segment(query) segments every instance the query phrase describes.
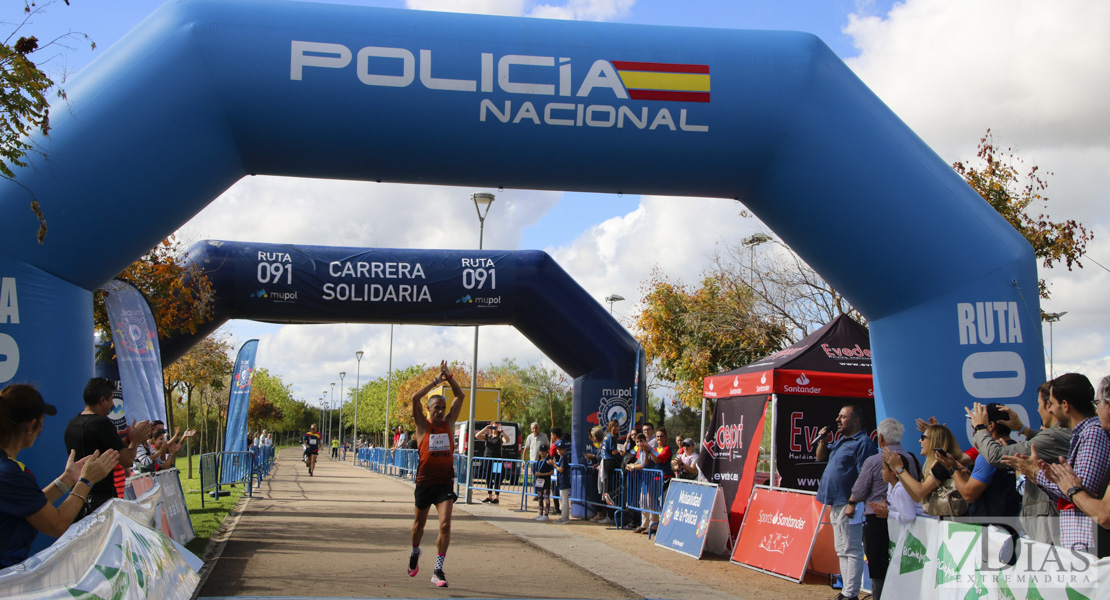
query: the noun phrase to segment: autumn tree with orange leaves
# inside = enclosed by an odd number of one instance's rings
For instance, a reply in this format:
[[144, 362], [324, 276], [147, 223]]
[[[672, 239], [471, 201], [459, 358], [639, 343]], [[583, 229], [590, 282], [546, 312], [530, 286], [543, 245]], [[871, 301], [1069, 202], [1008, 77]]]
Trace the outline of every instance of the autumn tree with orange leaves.
[[657, 270], [644, 288], [641, 311], [636, 322], [648, 361], [655, 365], [659, 378], [674, 383], [676, 400], [686, 406], [695, 407], [701, 404], [703, 378], [724, 370], [747, 364], [780, 349], [790, 342], [789, 332], [783, 325], [762, 317], [755, 309], [757, 300], [748, 286], [735, 284], [726, 273], [717, 272], [706, 276], [699, 287], [693, 288], [671, 281]]

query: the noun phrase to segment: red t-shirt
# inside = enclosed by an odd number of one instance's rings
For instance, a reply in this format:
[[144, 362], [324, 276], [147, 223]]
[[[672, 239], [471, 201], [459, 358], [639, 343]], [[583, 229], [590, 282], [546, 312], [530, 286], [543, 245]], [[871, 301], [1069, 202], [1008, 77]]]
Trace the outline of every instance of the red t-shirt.
[[418, 443], [419, 461], [415, 483], [420, 486], [452, 483], [454, 478], [454, 445], [453, 434], [447, 422], [440, 426], [429, 423], [428, 429]]

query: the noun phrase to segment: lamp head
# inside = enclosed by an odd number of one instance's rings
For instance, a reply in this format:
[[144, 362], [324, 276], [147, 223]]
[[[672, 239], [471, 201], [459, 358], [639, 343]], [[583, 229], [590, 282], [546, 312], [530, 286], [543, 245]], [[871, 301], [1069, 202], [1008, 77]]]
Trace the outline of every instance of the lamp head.
[[492, 203], [495, 199], [495, 195], [491, 193], [472, 193], [471, 197], [479, 217], [480, 221], [484, 221], [487, 214]]
[[619, 301], [624, 301], [625, 298], [617, 294], [612, 294], [605, 298], [605, 301], [611, 303]]
[[774, 240], [771, 236], [763, 233], [756, 233], [740, 241], [744, 247], [750, 247]]
[[345, 372], [340, 372], [339, 375], [341, 379], [342, 380], [345, 376]]
[[362, 356], [363, 358], [364, 352], [360, 350], [355, 352], [356, 360], [361, 361]]

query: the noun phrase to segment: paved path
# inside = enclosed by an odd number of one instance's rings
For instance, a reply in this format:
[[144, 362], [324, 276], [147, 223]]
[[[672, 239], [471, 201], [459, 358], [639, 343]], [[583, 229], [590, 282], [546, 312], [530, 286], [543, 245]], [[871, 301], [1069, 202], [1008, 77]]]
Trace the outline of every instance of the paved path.
[[[730, 585], [707, 585], [681, 573], [707, 564], [650, 545], [644, 538], [629, 552], [630, 534], [583, 523], [561, 526], [531, 521], [535, 513], [519, 513], [507, 507], [513, 496], [503, 496], [501, 506], [456, 503], [451, 545], [445, 566], [450, 588], [436, 588], [429, 580], [434, 563], [437, 522], [431, 515], [425, 533], [420, 574], [412, 579], [406, 573], [413, 511], [412, 484], [322, 457], [312, 478], [299, 460], [300, 448], [282, 449], [274, 472], [248, 502], [222, 552], [199, 591], [199, 598], [244, 597], [448, 598], [587, 598], [596, 600], [654, 598], [713, 600], [813, 597], [813, 586], [798, 586], [734, 566], [736, 590]], [[667, 561], [675, 560], [678, 570], [660, 568], [659, 553]], [[767, 588], [753, 591], [751, 582]], [[614, 546], [608, 537], [624, 542]]]

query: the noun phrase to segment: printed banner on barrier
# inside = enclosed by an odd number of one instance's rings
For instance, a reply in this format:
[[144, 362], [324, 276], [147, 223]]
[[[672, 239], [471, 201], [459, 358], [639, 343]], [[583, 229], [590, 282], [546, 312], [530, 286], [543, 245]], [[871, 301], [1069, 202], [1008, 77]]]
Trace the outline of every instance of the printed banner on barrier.
[[114, 499], [72, 526], [54, 544], [17, 565], [0, 570], [0, 597], [15, 598], [110, 598], [123, 600], [157, 598], [188, 600], [199, 583], [199, 570], [203, 564], [198, 558], [154, 528], [154, 505], [162, 491], [155, 487], [135, 501]]
[[775, 401], [776, 411], [775, 438], [776, 442], [776, 469], [781, 477], [778, 487], [816, 492], [827, 463], [816, 459], [817, 433], [824, 425], [836, 432], [836, 417], [842, 407], [849, 404], [859, 406], [863, 414], [863, 426], [875, 440], [876, 420], [874, 402], [871, 398], [824, 397], [778, 394]]
[[728, 541], [729, 532], [723, 492], [718, 485], [692, 481], [676, 480], [671, 481], [663, 507], [659, 528], [655, 540], [656, 545], [700, 559], [705, 550], [715, 554], [725, 554]]
[[729, 513], [730, 535], [739, 530], [754, 480], [759, 456], [758, 450], [764, 424], [765, 409], [769, 395], [761, 395], [719, 399], [715, 403], [712, 420], [704, 438], [698, 460], [698, 467], [710, 482], [717, 483], [721, 486]]
[[893, 549], [884, 585], [886, 590], [899, 590], [899, 596], [925, 598], [1005, 598], [1053, 600], [1080, 600], [1110, 597], [1110, 588], [1099, 585], [1100, 573], [1110, 572], [1110, 558], [1099, 561], [1095, 556], [1025, 539], [1016, 540], [1016, 560], [1011, 560], [1015, 540], [1000, 528], [921, 517], [901, 529]]
[[129, 420], [166, 420], [166, 415], [162, 368], [157, 326], [146, 297], [136, 288], [125, 280], [113, 279], [102, 288], [105, 292], [105, 306], [112, 331], [112, 337], [123, 395], [124, 412]]
[[[248, 423], [249, 401], [258, 343], [258, 339], [251, 339], [244, 343], [239, 352], [234, 364], [234, 374], [229, 394], [228, 411], [224, 447], [224, 452], [243, 452], [248, 450]], [[220, 483], [224, 483], [222, 476]]]
[[175, 468], [165, 469], [154, 474], [146, 473], [130, 477], [126, 480], [125, 497], [132, 500], [143, 495], [158, 486], [160, 492], [155, 507], [155, 522], [168, 537], [181, 544], [186, 544], [194, 538], [195, 534], [187, 508], [183, 490], [180, 483], [179, 471]]
[[804, 577], [825, 506], [817, 502], [814, 494], [756, 486], [753, 490], [741, 530], [731, 558], [731, 562], [775, 574], [799, 582]]

